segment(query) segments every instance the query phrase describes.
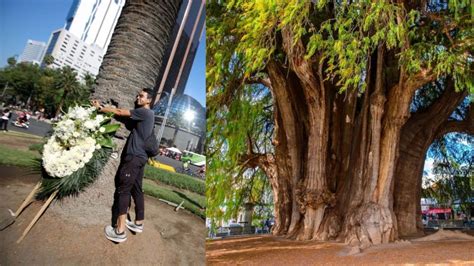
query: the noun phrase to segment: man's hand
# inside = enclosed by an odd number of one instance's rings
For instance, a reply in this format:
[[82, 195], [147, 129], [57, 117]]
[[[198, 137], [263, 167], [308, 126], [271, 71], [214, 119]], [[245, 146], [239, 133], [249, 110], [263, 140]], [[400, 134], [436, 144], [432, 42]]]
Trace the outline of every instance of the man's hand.
[[99, 112], [107, 113], [109, 112], [114, 114], [115, 115], [121, 116], [130, 117], [131, 115], [130, 111], [125, 109], [121, 109], [108, 107], [102, 107], [99, 101], [97, 100], [91, 100], [91, 104], [98, 109]]
[[91, 100], [91, 102], [92, 106], [97, 107], [95, 108], [100, 109], [101, 105], [99, 101], [97, 100]]

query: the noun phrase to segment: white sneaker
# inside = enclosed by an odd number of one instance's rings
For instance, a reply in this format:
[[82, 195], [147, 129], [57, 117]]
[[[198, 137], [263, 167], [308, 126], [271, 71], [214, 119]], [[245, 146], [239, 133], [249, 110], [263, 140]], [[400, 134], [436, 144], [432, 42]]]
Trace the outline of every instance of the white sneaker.
[[136, 233], [142, 233], [143, 231], [143, 224], [139, 225], [138, 225], [131, 221], [127, 219], [126, 222], [126, 227], [130, 230]]
[[126, 241], [127, 239], [126, 231], [120, 234], [117, 233], [115, 228], [109, 225], [105, 227], [105, 234], [106, 238], [112, 241], [120, 243]]

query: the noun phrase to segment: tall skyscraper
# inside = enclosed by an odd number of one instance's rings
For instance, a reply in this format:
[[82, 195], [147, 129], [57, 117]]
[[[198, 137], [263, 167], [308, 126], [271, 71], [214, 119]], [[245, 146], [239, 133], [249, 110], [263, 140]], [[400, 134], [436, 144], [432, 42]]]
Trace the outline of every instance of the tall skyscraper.
[[97, 75], [104, 55], [108, 47], [114, 29], [126, 0], [74, 0], [66, 19], [64, 27], [53, 32], [49, 40], [45, 55], [53, 55], [54, 61], [51, 67], [56, 68], [60, 68], [67, 65], [76, 70], [80, 79], [83, 79], [86, 74]]
[[156, 87], [157, 92], [166, 92], [170, 93], [173, 87], [177, 87], [176, 94], [179, 95], [183, 94], [189, 75], [202, 33], [205, 21], [205, 0], [184, 0], [181, 4], [180, 10], [171, 36], [171, 40], [165, 52], [163, 59], [163, 63], [158, 76]]
[[46, 44], [43, 42], [31, 40], [28, 40], [24, 50], [22, 54], [20, 56], [18, 60], [18, 62], [30, 62], [34, 63], [39, 64], [41, 63], [42, 57], [46, 47]]
[[87, 44], [95, 44], [100, 47], [105, 51], [107, 50], [112, 34], [126, 0], [74, 0], [66, 19], [66, 23], [64, 28]]

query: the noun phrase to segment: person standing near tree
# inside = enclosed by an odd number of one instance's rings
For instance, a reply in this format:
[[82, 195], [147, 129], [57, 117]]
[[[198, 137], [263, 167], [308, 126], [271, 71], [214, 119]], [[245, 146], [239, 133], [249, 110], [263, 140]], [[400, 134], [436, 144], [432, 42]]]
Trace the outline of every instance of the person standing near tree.
[[[121, 159], [116, 176], [116, 187], [114, 195], [114, 201], [112, 209], [112, 225], [105, 226], [105, 235], [107, 239], [116, 242], [123, 242], [127, 240], [127, 236], [125, 231], [125, 227], [134, 232], [139, 233], [143, 232], [144, 212], [144, 198], [142, 188], [142, 182], [145, 164], [149, 158], [145, 150], [145, 139], [153, 133], [154, 119], [154, 113], [150, 108], [153, 96], [153, 89], [145, 88], [140, 91], [136, 97], [135, 109], [129, 110], [101, 106], [97, 100], [92, 100], [92, 105], [96, 107], [101, 112], [107, 113], [110, 112], [117, 116], [128, 117], [133, 121], [132, 129], [121, 155]], [[130, 198], [133, 198], [135, 205], [135, 220], [134, 222], [127, 219], [127, 215], [130, 204]]]
[[10, 110], [8, 109], [4, 109], [2, 113], [2, 116], [0, 120], [0, 129], [6, 132], [8, 129], [7, 130], [9, 119], [11, 118], [12, 114]]

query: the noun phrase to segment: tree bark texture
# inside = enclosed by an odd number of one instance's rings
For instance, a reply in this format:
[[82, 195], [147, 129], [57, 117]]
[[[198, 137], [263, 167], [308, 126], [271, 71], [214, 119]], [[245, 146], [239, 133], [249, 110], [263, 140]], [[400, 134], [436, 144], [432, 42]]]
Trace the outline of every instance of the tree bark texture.
[[471, 124], [469, 116], [465, 122], [461, 122], [446, 130], [449, 117], [466, 96], [467, 92], [455, 93], [452, 81], [448, 81], [448, 84], [443, 94], [439, 97], [438, 101], [431, 105], [428, 109], [413, 115], [402, 128], [402, 132], [400, 140], [400, 156], [396, 166], [396, 176], [394, 192], [394, 210], [398, 218], [398, 225], [400, 236], [408, 236], [422, 233], [423, 226], [421, 220], [421, 208], [420, 204], [421, 196], [421, 189], [424, 163], [427, 150], [433, 141], [438, 138], [447, 133], [457, 131], [459, 132], [474, 133], [470, 128], [464, 126]]
[[387, 243], [416, 230], [420, 214], [421, 175], [426, 151], [454, 109], [466, 95], [462, 93], [456, 93], [452, 87], [447, 88], [445, 94], [426, 111], [429, 115], [415, 113], [411, 118], [410, 107], [415, 91], [423, 85], [434, 80], [434, 75], [424, 72], [409, 77], [401, 68], [397, 74], [390, 73], [390, 77], [386, 77], [388, 66], [393, 63], [394, 54], [379, 46], [371, 55], [367, 62], [366, 92], [350, 91], [339, 94], [334, 81], [328, 81], [323, 74], [324, 65], [317, 55], [311, 60], [304, 59], [304, 47], [301, 41], [293, 42], [291, 30], [285, 29], [281, 31], [282, 51], [287, 55], [283, 61], [270, 60], [265, 68], [270, 84], [263, 84], [270, 88], [273, 98], [275, 131], [273, 143], [275, 147], [274, 157], [260, 156], [255, 165], [260, 167], [266, 172], [273, 190], [275, 213], [275, 223], [273, 234], [301, 240], [315, 239], [319, 240], [338, 239], [363, 248], [376, 244]]
[[[99, 72], [92, 98], [116, 104], [118, 108], [130, 109], [134, 107], [135, 96], [142, 88], [154, 86], [162, 63], [162, 58], [170, 37], [171, 31], [175, 22], [181, 2], [181, 0], [128, 0], [124, 6]], [[89, 187], [77, 197], [64, 199], [53, 207], [60, 215], [72, 216], [84, 224], [96, 223], [103, 224], [111, 217], [110, 209], [112, 205], [114, 188], [114, 178], [120, 160], [111, 158], [94, 184]], [[125, 140], [129, 132], [123, 125], [116, 135], [115, 142], [117, 146], [116, 150], [120, 154], [125, 144]]]

